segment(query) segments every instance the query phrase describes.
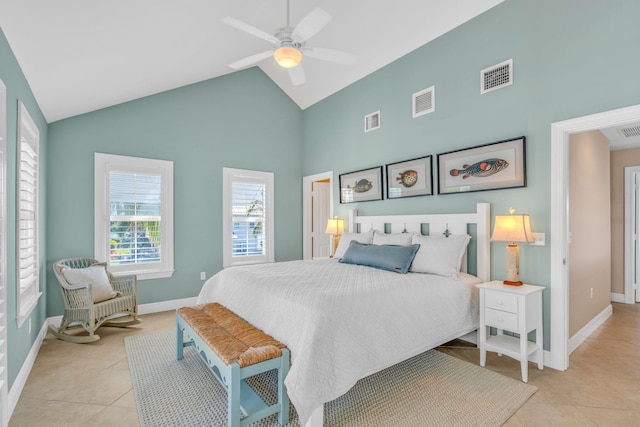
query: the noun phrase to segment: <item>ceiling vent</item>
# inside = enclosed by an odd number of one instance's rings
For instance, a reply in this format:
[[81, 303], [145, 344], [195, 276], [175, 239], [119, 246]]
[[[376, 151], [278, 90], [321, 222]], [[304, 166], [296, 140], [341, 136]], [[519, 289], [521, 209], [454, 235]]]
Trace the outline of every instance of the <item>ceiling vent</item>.
[[413, 118], [415, 118], [435, 111], [435, 100], [434, 85], [428, 88], [413, 94]]
[[364, 121], [364, 131], [367, 132], [381, 128], [380, 127], [380, 111], [378, 111], [365, 116]]
[[617, 129], [617, 131], [622, 137], [627, 138], [635, 137], [640, 136], [640, 126], [632, 126], [634, 127], [622, 128]]
[[510, 59], [501, 63], [485, 69], [481, 71], [481, 94], [482, 94], [508, 86], [513, 84], [513, 60]]

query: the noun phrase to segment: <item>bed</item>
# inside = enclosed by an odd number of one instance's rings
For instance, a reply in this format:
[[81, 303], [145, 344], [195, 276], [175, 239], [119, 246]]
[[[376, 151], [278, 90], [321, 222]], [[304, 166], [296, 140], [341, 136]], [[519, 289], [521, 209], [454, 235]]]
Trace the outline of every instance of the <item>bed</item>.
[[378, 229], [379, 239], [401, 237], [402, 233], [443, 237], [472, 234], [473, 238], [462, 258], [462, 265], [457, 279], [433, 274], [413, 273], [403, 274], [362, 265], [344, 263], [334, 259], [293, 261], [228, 268], [215, 275], [205, 283], [198, 298], [198, 304], [217, 301], [286, 345], [291, 351], [291, 369], [285, 381], [288, 393], [299, 415], [301, 424], [314, 427], [322, 425], [323, 405], [348, 391], [358, 380], [474, 330], [478, 327], [478, 294], [474, 284], [489, 280], [489, 204], [477, 204], [476, 212], [463, 214], [359, 216], [355, 210], [349, 213], [349, 229], [363, 235]]

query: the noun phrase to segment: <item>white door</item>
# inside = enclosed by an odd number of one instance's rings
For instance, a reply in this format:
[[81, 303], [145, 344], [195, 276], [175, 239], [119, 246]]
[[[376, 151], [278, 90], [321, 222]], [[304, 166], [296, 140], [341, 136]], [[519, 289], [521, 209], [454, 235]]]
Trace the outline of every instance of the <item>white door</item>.
[[633, 177], [633, 289], [635, 292], [635, 301], [640, 302], [640, 293], [638, 285], [640, 282], [640, 239], [638, 238], [640, 233], [640, 175], [637, 171], [637, 168], [634, 168]]
[[325, 234], [325, 230], [330, 213], [330, 183], [326, 182], [312, 182], [312, 227], [311, 233], [312, 241], [312, 258], [325, 258], [330, 256], [332, 236]]
[[640, 192], [640, 166], [625, 167], [625, 218], [624, 223], [625, 233], [624, 246], [625, 244], [624, 259], [624, 278], [625, 286], [624, 303], [631, 304], [635, 302], [640, 302]]

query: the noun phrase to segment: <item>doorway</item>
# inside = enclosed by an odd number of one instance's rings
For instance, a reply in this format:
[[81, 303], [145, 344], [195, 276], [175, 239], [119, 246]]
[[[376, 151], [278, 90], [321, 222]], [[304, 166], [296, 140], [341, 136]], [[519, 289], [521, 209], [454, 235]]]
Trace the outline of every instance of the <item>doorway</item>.
[[568, 321], [569, 317], [568, 302], [568, 267], [567, 269], [569, 239], [568, 214], [568, 183], [569, 135], [576, 133], [599, 129], [613, 126], [629, 124], [640, 120], [640, 105], [624, 108], [554, 123], [551, 126], [551, 233], [550, 288], [551, 296], [551, 348], [547, 365], [555, 369], [564, 370], [569, 366], [568, 335]]
[[327, 222], [327, 220], [333, 216], [333, 171], [308, 176], [303, 178], [303, 259], [310, 259], [329, 258], [332, 246], [332, 236], [324, 233]]
[[636, 302], [640, 302], [640, 293], [639, 289], [640, 277], [640, 170], [640, 166], [625, 167], [625, 183], [624, 187], [625, 197], [624, 208], [625, 212], [624, 231], [625, 239], [624, 258], [625, 262], [624, 273], [624, 303], [631, 304]]

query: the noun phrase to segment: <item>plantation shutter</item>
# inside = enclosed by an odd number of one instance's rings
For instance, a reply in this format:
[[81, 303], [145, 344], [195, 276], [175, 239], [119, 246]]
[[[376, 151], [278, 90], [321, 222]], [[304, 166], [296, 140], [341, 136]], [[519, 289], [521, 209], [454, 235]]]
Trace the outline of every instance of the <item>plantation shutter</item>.
[[111, 170], [109, 174], [110, 250], [110, 265], [161, 262], [160, 244], [161, 240], [162, 200], [162, 176], [158, 174], [115, 171]]
[[18, 256], [20, 304], [20, 309], [28, 308], [29, 304], [24, 304], [37, 297], [39, 286], [38, 263], [38, 156], [36, 148], [27, 140], [22, 137], [19, 146], [19, 172], [18, 219], [19, 223], [18, 232]]

